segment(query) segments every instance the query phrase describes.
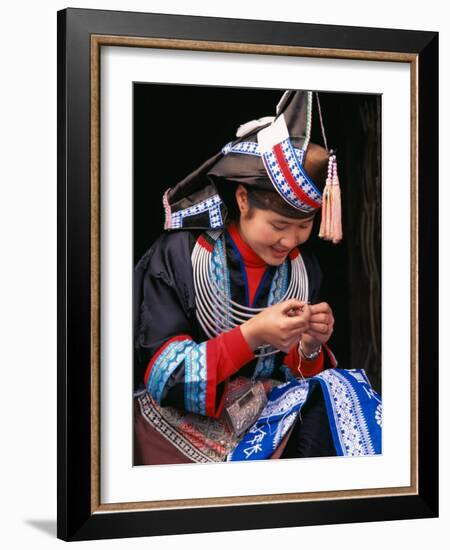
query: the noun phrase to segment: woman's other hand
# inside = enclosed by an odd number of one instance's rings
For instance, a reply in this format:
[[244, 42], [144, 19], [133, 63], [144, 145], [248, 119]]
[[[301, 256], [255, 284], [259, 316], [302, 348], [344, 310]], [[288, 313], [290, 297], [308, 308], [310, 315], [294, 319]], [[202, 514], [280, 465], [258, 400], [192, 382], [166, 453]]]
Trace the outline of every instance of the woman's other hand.
[[278, 349], [287, 353], [300, 339], [305, 332], [310, 328], [310, 308], [312, 307], [305, 303], [295, 299], [291, 299], [269, 307], [241, 325], [241, 330], [244, 337], [249, 345], [253, 350], [263, 344], [269, 344]]
[[309, 306], [310, 312], [309, 327], [301, 337], [302, 343], [302, 351], [309, 355], [318, 349], [323, 344], [327, 343], [333, 332], [334, 326], [334, 318], [332, 310], [328, 303], [324, 302], [323, 302]]

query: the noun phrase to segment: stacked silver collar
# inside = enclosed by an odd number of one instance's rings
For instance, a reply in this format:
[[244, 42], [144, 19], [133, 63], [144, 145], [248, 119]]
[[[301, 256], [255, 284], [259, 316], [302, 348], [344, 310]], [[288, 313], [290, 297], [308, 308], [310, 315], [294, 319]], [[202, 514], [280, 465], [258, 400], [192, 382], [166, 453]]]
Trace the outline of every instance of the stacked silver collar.
[[[208, 337], [212, 338], [243, 323], [265, 309], [248, 307], [231, 300], [228, 289], [228, 268], [226, 264], [226, 253], [223, 254], [223, 281], [219, 280], [214, 272], [213, 265], [213, 254], [197, 242], [191, 255], [196, 301], [196, 312], [197, 318], [203, 330]], [[277, 303], [294, 298], [303, 301], [308, 300], [308, 279], [306, 269], [302, 258], [299, 254], [295, 259], [291, 260], [291, 276], [287, 290]], [[255, 351], [255, 357], [261, 357], [271, 355], [279, 351], [268, 344], [258, 347]], [[214, 240], [221, 239], [223, 248], [225, 252], [225, 237], [224, 232], [210, 231], [209, 234]]]

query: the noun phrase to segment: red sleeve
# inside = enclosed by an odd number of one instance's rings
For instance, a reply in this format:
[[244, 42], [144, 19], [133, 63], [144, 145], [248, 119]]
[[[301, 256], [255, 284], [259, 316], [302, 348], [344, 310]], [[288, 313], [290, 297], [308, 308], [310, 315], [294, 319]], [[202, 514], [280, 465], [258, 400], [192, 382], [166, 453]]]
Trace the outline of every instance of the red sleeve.
[[246, 341], [239, 326], [231, 330], [221, 334], [207, 342], [207, 362], [208, 368], [206, 398], [206, 410], [208, 416], [219, 416], [223, 407], [224, 396], [226, 392], [224, 390], [220, 403], [216, 404], [216, 389], [217, 385], [225, 381], [247, 363], [254, 359], [254, 353]]
[[238, 326], [231, 330], [221, 334], [217, 337], [209, 341], [208, 345], [216, 347], [217, 353], [217, 383], [221, 382], [235, 373], [243, 366], [255, 358], [254, 353], [249, 346], [242, 333], [241, 328]]
[[[316, 359], [309, 361], [301, 357], [300, 370], [301, 368], [301, 374], [306, 378], [314, 376], [324, 370], [324, 354], [323, 348]], [[298, 347], [296, 344], [289, 352], [284, 359], [283, 364], [287, 365], [296, 377], [300, 377], [300, 373], [298, 369], [299, 365], [299, 358]]]

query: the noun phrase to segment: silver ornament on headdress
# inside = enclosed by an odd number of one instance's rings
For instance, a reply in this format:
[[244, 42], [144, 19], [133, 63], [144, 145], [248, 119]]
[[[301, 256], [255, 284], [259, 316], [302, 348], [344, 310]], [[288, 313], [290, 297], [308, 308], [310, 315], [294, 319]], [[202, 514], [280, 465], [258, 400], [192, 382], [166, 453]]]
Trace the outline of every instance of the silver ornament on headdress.
[[[233, 329], [267, 308], [255, 308], [244, 306], [232, 300], [229, 294], [218, 279], [213, 268], [213, 254], [197, 242], [191, 255], [196, 301], [196, 316], [205, 334], [210, 338], [216, 337], [223, 332]], [[301, 301], [308, 301], [308, 279], [306, 269], [302, 257], [299, 255], [291, 261], [291, 274], [288, 288], [278, 303], [294, 298]], [[268, 344], [257, 347], [255, 357], [265, 357], [281, 351]], [[224, 233], [209, 231], [208, 233], [214, 240], [221, 239], [223, 248], [225, 251], [225, 242]], [[226, 254], [224, 254], [225, 264], [223, 268], [224, 275], [228, 274], [228, 268], [226, 264]], [[226, 275], [223, 280], [227, 280]]]

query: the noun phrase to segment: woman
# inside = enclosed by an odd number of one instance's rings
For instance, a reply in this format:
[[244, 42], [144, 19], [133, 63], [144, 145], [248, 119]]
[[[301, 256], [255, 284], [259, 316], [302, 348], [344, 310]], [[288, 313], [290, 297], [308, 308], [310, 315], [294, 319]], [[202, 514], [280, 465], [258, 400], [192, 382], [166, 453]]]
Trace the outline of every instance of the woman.
[[[286, 92], [277, 108], [277, 116], [256, 121], [239, 128], [237, 140], [225, 146], [223, 150], [165, 194], [166, 231], [140, 261], [136, 269], [135, 298], [136, 323], [135, 328], [136, 367], [141, 370], [144, 389], [135, 396], [135, 464], [219, 461], [275, 457], [327, 456], [339, 454], [348, 443], [338, 440], [341, 429], [334, 420], [331, 401], [337, 380], [318, 375], [337, 365], [326, 345], [333, 331], [334, 318], [329, 304], [319, 301], [321, 275], [317, 260], [298, 248], [309, 238], [317, 211], [321, 208], [323, 184], [328, 183], [322, 231], [329, 240], [340, 240], [336, 194], [328, 191], [336, 178], [335, 157], [323, 147], [310, 143], [312, 96], [310, 92]], [[338, 383], [352, 385], [351, 377], [342, 376]], [[373, 448], [368, 436], [365, 449]], [[360, 434], [348, 436], [358, 440]]]

